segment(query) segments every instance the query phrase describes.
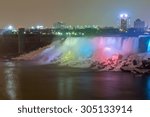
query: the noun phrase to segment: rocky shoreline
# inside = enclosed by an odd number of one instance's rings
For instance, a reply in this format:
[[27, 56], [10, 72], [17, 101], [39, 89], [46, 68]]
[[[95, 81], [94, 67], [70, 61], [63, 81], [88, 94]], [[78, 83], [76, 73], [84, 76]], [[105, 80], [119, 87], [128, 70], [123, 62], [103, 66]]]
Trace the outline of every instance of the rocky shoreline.
[[105, 60], [106, 61], [100, 62], [96, 61], [91, 64], [90, 68], [92, 69], [96, 69], [100, 71], [117, 71], [130, 72], [139, 74], [143, 74], [150, 73], [150, 58], [146, 58], [146, 59], [141, 58], [141, 56], [136, 55], [132, 55], [128, 56], [125, 60], [122, 55], [113, 55], [115, 56], [111, 56], [113, 57]]

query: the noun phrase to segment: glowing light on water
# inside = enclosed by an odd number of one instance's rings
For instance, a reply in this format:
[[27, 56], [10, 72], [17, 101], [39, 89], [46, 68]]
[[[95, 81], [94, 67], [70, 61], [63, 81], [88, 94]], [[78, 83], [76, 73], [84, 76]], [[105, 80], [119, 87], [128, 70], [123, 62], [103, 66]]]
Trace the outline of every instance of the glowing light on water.
[[[4, 72], [5, 76], [4, 74], [5, 78], [4, 78], [6, 81], [6, 91], [10, 99], [16, 99], [17, 95], [16, 93], [17, 91], [16, 83], [17, 85], [17, 83], [15, 79], [18, 77], [15, 75], [15, 71], [14, 67], [8, 67], [7, 70], [6, 68]], [[8, 66], [15, 66], [15, 64], [10, 62], [6, 63]]]

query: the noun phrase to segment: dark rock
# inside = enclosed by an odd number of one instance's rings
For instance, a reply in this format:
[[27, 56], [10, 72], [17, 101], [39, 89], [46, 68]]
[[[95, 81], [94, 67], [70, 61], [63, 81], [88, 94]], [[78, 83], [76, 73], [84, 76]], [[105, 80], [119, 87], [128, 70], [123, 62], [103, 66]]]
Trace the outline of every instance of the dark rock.
[[136, 60], [131, 61], [133, 62], [133, 65], [137, 65], [138, 64]]

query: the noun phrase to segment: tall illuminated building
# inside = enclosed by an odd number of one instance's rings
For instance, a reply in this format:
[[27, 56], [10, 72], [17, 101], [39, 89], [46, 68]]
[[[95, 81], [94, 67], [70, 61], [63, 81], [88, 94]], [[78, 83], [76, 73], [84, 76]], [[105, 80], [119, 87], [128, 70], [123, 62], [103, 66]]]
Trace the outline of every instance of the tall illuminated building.
[[122, 32], [126, 32], [128, 28], [129, 20], [128, 14], [123, 13], [125, 14], [120, 14], [120, 31]]

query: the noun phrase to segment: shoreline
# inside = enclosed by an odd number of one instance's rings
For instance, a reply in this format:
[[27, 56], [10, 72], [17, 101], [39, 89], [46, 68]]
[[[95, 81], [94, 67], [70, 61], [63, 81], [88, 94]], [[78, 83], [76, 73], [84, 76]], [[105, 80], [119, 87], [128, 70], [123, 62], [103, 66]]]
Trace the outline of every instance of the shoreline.
[[[114, 69], [110, 68], [113, 66], [109, 65], [108, 65], [104, 67], [103, 68], [101, 64], [101, 67], [99, 63], [97, 64], [91, 64], [90, 67], [85, 68], [81, 67], [78, 67], [66, 65], [52, 64], [38, 64], [34, 61], [30, 60], [31, 61], [23, 60], [14, 60], [8, 59], [10, 60], [5, 59], [7, 60], [3, 59], [5, 60], [0, 60], [0, 63], [14, 63], [13, 67], [19, 67], [17, 66], [26, 67], [41, 67], [41, 66], [45, 68], [54, 69], [56, 69], [62, 71], [66, 71], [68, 72], [73, 70], [73, 72], [80, 71], [78, 72], [83, 72], [81, 71], [86, 72], [123, 72], [127, 73], [125, 72], [136, 74], [136, 75], [140, 74], [147, 75], [145, 74], [150, 74], [150, 69], [142, 68], [135, 66], [130, 67], [124, 66], [125, 67], [120, 67], [119, 70]], [[12, 67], [8, 65], [7, 67]]]

